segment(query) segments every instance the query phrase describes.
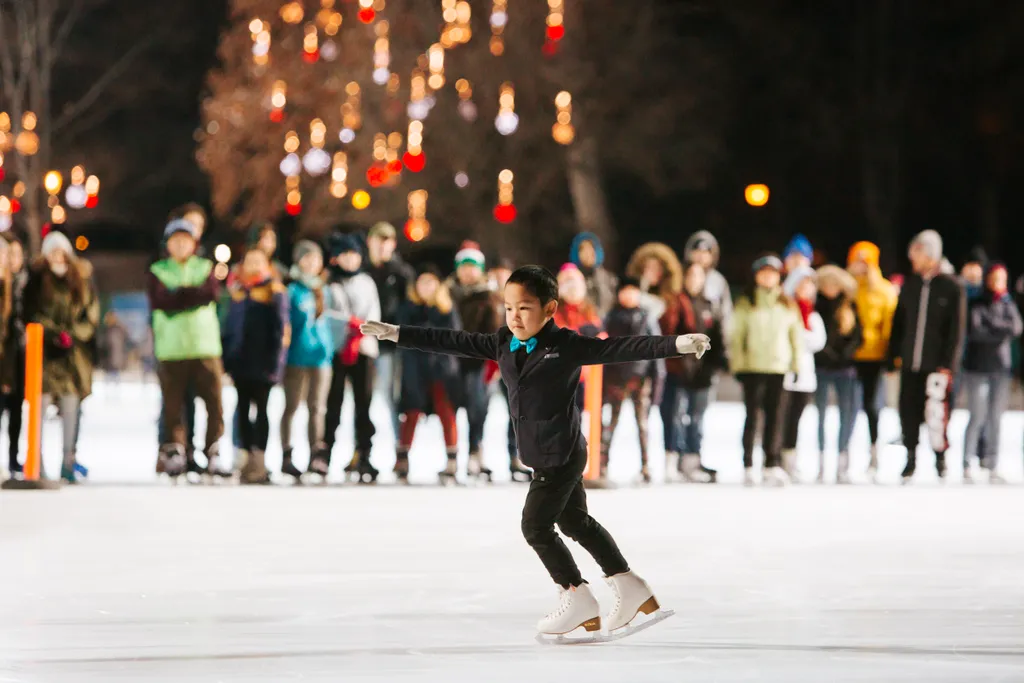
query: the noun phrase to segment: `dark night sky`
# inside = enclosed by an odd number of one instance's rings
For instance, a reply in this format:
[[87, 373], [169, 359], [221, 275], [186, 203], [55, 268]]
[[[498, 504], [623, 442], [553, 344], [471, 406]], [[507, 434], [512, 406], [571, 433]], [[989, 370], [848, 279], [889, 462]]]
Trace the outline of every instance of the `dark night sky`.
[[[855, 112], [861, 85], [852, 12], [885, 0], [866, 0], [852, 11], [846, 3], [737, 0], [735, 5], [761, 14], [754, 28], [738, 29], [723, 16], [711, 16], [700, 28], [715, 35], [733, 73], [732, 109], [725, 136], [726, 156], [703, 189], [654, 195], [642, 183], [605, 168], [613, 213], [626, 251], [644, 240], [659, 239], [678, 247], [692, 230], [710, 228], [725, 242], [724, 265], [728, 275], [744, 277], [749, 259], [760, 249], [780, 249], [792, 232], [805, 232], [830, 259], [843, 259], [849, 243], [872, 236], [863, 216], [861, 158], [864, 117]], [[892, 61], [908, 63], [901, 118], [886, 130], [899, 142], [902, 192], [895, 237], [900, 253], [912, 233], [934, 227], [945, 236], [952, 262], [976, 242], [986, 241], [1019, 274], [1024, 266], [1024, 232], [1020, 228], [1019, 188], [1024, 181], [1024, 125], [1021, 118], [1024, 95], [1024, 12], [1017, 2], [951, 0], [942, 4], [904, 2], [909, 20], [895, 26], [883, 44]], [[115, 163], [128, 177], [118, 203], [126, 209], [106, 215], [91, 233], [115, 227], [120, 245], [126, 231], [134, 247], [149, 247], [169, 207], [190, 199], [207, 200], [206, 181], [194, 162], [194, 135], [205, 73], [214, 64], [218, 31], [226, 20], [226, 0], [176, 0], [173, 10], [128, 0], [115, 0], [114, 8], [83, 25], [82, 34], [92, 42], [169, 12], [180, 18], [172, 40], [153, 49], [144, 65], [124, 79], [152, 78], [154, 67], [169, 86], [117, 113], [89, 135], [90, 145], [126, 147]], [[742, 189], [747, 182], [765, 182], [773, 189], [769, 206], [755, 210], [743, 204]], [[73, 75], [60, 83], [72, 92]], [[107, 40], [115, 52], [122, 40]]]

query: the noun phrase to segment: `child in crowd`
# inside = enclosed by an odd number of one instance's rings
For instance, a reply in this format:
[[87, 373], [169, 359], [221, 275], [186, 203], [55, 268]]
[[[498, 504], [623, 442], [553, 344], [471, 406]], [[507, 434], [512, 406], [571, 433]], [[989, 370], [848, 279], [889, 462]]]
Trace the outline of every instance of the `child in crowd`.
[[761, 441], [764, 452], [764, 484], [783, 485], [788, 480], [781, 466], [782, 393], [785, 374], [798, 372], [802, 340], [801, 321], [795, 305], [783, 292], [781, 286], [782, 261], [772, 253], [756, 259], [752, 267], [753, 283], [736, 303], [729, 333], [729, 357], [731, 370], [742, 385], [746, 416], [743, 432], [744, 484], [753, 486], [753, 454], [759, 413], [764, 415], [764, 427]]
[[685, 482], [710, 483], [716, 480], [717, 472], [701, 464], [704, 414], [709, 404], [715, 372], [725, 367], [725, 358], [720, 318], [716, 314], [715, 304], [705, 296], [706, 270], [700, 263], [690, 262], [684, 267], [684, 291], [668, 306], [660, 321], [662, 332], [671, 335], [704, 334], [711, 339], [711, 348], [702, 360], [686, 355], [665, 360], [667, 373], [665, 389], [661, 407], [666, 453], [666, 479], [677, 470]]
[[[641, 479], [650, 484], [651, 478], [648, 463], [648, 420], [651, 404], [659, 404], [665, 377], [665, 360], [658, 359], [611, 365], [604, 370], [603, 383], [603, 403], [611, 408], [611, 420], [602, 428], [600, 479], [606, 480], [611, 441], [618, 423], [622, 404], [625, 399], [629, 399], [633, 405], [638, 428], [641, 463]], [[661, 335], [658, 325], [640, 305], [641, 293], [639, 281], [631, 278], [624, 278], [619, 283], [617, 290], [617, 302], [606, 317], [604, 327], [610, 337], [647, 335], [656, 336]]]
[[148, 292], [153, 318], [154, 353], [159, 363], [158, 372], [164, 402], [163, 419], [166, 442], [161, 444], [158, 469], [172, 476], [183, 474], [187, 467], [184, 417], [187, 389], [192, 385], [208, 410], [205, 452], [208, 462], [207, 471], [215, 475], [230, 476], [218, 467], [219, 441], [223, 431], [223, 419], [221, 401], [222, 349], [220, 327], [216, 306], [219, 287], [211, 261], [196, 256], [197, 230], [192, 222], [182, 218], [170, 221], [164, 233], [168, 257], [157, 262], [150, 269]]
[[366, 323], [364, 332], [405, 347], [431, 353], [450, 354], [497, 361], [509, 387], [512, 420], [516, 421], [518, 447], [525, 463], [536, 470], [523, 511], [522, 531], [560, 589], [559, 607], [537, 624], [541, 634], [564, 634], [582, 627], [590, 632], [602, 628], [599, 605], [562, 539], [555, 533], [555, 523], [569, 537], [580, 543], [597, 560], [616, 596], [615, 606], [605, 622], [610, 632], [627, 626], [638, 613], [652, 614], [660, 607], [648, 584], [632, 571], [609, 533], [588, 514], [582, 476], [587, 460], [586, 442], [581, 430], [581, 415], [575, 401], [582, 365], [637, 362], [690, 353], [700, 356], [708, 349], [709, 339], [701, 334], [683, 337], [621, 337], [605, 340], [584, 337], [556, 325], [553, 320], [558, 306], [558, 285], [553, 274], [538, 266], [527, 266], [513, 272], [504, 290], [507, 326], [494, 334], [473, 334], [458, 330]]
[[[274, 277], [270, 260], [264, 251], [252, 246], [245, 254], [237, 282], [230, 288], [231, 300], [224, 329], [223, 344], [225, 368], [233, 380], [237, 394], [241, 446], [238, 467], [241, 482], [245, 484], [269, 483], [265, 463], [265, 453], [269, 437], [269, 422], [267, 410], [270, 392], [274, 385], [281, 381], [290, 343], [289, 298], [284, 285]], [[253, 408], [256, 414], [254, 419], [250, 418]]]
[[816, 405], [818, 413], [819, 483], [824, 481], [825, 425], [830, 387], [835, 389], [840, 417], [838, 440], [837, 483], [849, 483], [849, 445], [857, 415], [856, 397], [857, 377], [853, 357], [863, 340], [862, 330], [854, 303], [858, 284], [852, 275], [838, 266], [826, 265], [818, 269], [819, 293], [816, 304], [816, 310], [824, 322], [826, 333], [825, 346], [814, 356], [817, 375]]
[[[458, 439], [456, 413], [461, 387], [461, 380], [458, 360], [450, 356], [436, 356], [412, 349], [400, 347], [402, 387], [399, 406], [403, 416], [394, 471], [401, 482], [407, 481], [409, 467], [408, 456], [412, 446], [417, 425], [421, 416], [436, 414], [441, 422], [447, 454], [446, 468], [438, 473], [443, 483], [452, 483], [457, 472], [457, 457]], [[461, 323], [453, 305], [448, 287], [442, 283], [437, 267], [427, 264], [419, 268], [418, 275], [399, 312], [398, 320], [400, 325], [436, 329], [461, 329]]]
[[357, 235], [337, 233], [331, 239], [331, 279], [325, 301], [337, 350], [333, 357], [331, 382], [327, 400], [324, 448], [312, 457], [310, 470], [326, 478], [342, 412], [346, 380], [351, 382], [355, 413], [355, 450], [345, 470], [346, 475], [354, 473], [360, 481], [368, 483], [376, 480], [378, 472], [371, 464], [370, 457], [375, 428], [370, 416], [374, 362], [379, 353], [377, 339], [362, 336], [358, 326], [364, 321], [380, 319], [381, 311], [377, 288], [373, 278], [363, 270], [363, 248]]
[[284, 377], [285, 406], [280, 429], [283, 452], [282, 472], [299, 480], [302, 472], [294, 465], [291, 435], [293, 418], [300, 403], [305, 403], [308, 411], [307, 433], [311, 460], [314, 453], [322, 453], [324, 449], [324, 422], [326, 414], [326, 399], [331, 380], [331, 363], [334, 352], [333, 337], [328, 319], [325, 315], [325, 286], [323, 280], [323, 259], [320, 245], [308, 240], [300, 240], [293, 249], [293, 265], [289, 273], [290, 281], [288, 285], [291, 337]]
[[826, 330], [820, 315], [815, 310], [815, 301], [817, 294], [817, 274], [811, 267], [799, 266], [789, 272], [783, 286], [784, 295], [794, 302], [799, 314], [800, 341], [797, 360], [798, 370], [787, 374], [783, 382], [782, 429], [782, 466], [785, 476], [779, 476], [772, 483], [779, 485], [792, 481], [798, 483], [800, 478], [797, 469], [797, 449], [800, 419], [817, 387], [815, 368], [815, 354], [826, 345]]

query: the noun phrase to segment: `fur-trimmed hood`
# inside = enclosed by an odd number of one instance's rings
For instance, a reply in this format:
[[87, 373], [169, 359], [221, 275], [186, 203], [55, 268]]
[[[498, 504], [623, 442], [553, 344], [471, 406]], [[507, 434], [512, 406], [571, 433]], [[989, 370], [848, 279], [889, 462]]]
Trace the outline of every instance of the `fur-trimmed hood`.
[[819, 288], [827, 284], [832, 284], [836, 285], [847, 299], [851, 300], [855, 299], [858, 289], [856, 278], [846, 270], [836, 265], [826, 265], [821, 267], [817, 271]]
[[626, 269], [627, 276], [641, 280], [644, 265], [649, 258], [655, 258], [661, 262], [665, 271], [665, 275], [657, 293], [662, 296], [675, 296], [681, 293], [683, 288], [683, 269], [678, 257], [672, 248], [665, 244], [658, 242], [650, 242], [640, 246], [632, 255]]
[[710, 244], [713, 258], [712, 268], [717, 268], [720, 257], [720, 248], [717, 240], [711, 232], [705, 230], [701, 230], [692, 234], [687, 240], [684, 247], [684, 259], [689, 260], [690, 254], [694, 249], [697, 243], [704, 240]]

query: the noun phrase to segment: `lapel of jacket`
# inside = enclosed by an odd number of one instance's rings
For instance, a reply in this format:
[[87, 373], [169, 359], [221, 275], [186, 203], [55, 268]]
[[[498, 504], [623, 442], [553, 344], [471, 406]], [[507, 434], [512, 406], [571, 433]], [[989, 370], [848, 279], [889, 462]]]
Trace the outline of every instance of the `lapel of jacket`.
[[550, 352], [554, 341], [552, 338], [553, 335], [549, 333], [545, 337], [543, 341], [538, 340], [538, 343], [533, 352], [528, 355], [520, 374], [520, 378], [524, 377], [537, 367], [546, 354]]

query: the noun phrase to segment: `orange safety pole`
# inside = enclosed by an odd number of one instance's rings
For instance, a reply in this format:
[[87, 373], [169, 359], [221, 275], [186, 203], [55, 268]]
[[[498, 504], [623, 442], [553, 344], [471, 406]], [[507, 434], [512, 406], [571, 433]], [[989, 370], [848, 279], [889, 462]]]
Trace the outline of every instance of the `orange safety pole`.
[[29, 323], [26, 328], [26, 344], [25, 399], [28, 403], [27, 452], [24, 467], [24, 478], [28, 481], [36, 481], [40, 479], [41, 465], [41, 403], [43, 347], [43, 326], [37, 323]]
[[584, 366], [584, 409], [589, 413], [588, 464], [584, 474], [585, 481], [596, 481], [600, 475], [600, 460], [602, 428], [603, 398], [603, 365]]

